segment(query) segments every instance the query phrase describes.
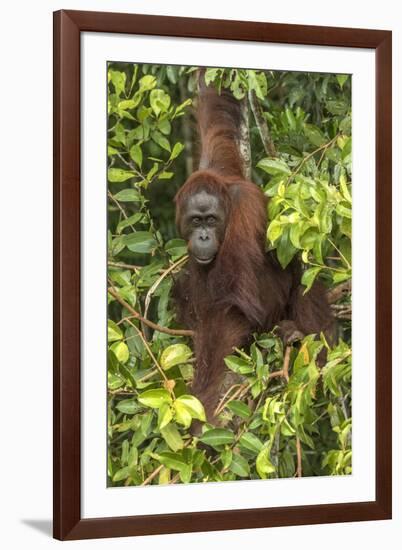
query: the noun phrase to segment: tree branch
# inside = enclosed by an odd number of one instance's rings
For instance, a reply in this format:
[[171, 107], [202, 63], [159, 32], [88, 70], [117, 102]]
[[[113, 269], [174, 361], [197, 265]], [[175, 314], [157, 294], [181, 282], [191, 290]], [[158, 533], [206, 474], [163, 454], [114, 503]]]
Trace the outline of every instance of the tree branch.
[[277, 155], [276, 149], [272, 139], [269, 131], [267, 122], [263, 114], [263, 110], [254, 90], [250, 90], [248, 94], [250, 105], [258, 128], [264, 149], [267, 155], [271, 157], [276, 157]]
[[131, 271], [138, 272], [141, 268], [141, 266], [137, 266], [128, 264], [121, 262], [116, 262], [109, 260], [108, 259], [108, 264], [109, 266], [119, 268], [133, 270]]
[[240, 133], [239, 150], [243, 161], [244, 173], [246, 179], [251, 179], [251, 151], [250, 147], [249, 124], [249, 115], [248, 104], [247, 99], [243, 99], [240, 103], [241, 107], [241, 116]]
[[184, 336], [193, 336], [194, 332], [190, 330], [178, 329], [172, 329], [158, 325], [140, 315], [136, 310], [122, 298], [119, 295], [112, 287], [108, 287], [108, 292], [124, 307], [130, 312], [132, 316], [136, 318], [154, 330], [171, 335]]
[[296, 474], [298, 478], [302, 477], [302, 454], [301, 443], [299, 437], [296, 437], [296, 445], [297, 463], [297, 467]]
[[322, 151], [325, 153], [326, 150], [334, 144], [340, 135], [341, 134], [337, 134], [335, 137], [328, 142], [319, 147], [305, 156], [301, 161], [297, 167], [292, 173], [289, 177], [288, 180], [289, 181], [295, 177], [299, 172], [305, 163], [318, 152]]

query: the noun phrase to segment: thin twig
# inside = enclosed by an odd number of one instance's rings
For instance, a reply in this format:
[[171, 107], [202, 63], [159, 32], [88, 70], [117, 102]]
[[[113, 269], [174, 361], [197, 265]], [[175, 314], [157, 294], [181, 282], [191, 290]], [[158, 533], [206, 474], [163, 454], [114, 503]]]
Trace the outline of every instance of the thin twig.
[[[116, 205], [122, 214], [125, 219], [128, 219], [128, 217], [124, 209], [119, 202], [113, 195], [109, 190], [108, 192], [108, 196]], [[133, 230], [134, 232], [134, 228], [131, 226]]]
[[227, 397], [235, 387], [236, 389], [242, 385], [239, 383], [231, 386], [224, 394], [220, 400], [216, 408], [216, 410], [218, 410]]
[[[160, 472], [164, 465], [160, 465], [147, 477], [141, 485], [142, 486], [144, 486], [150, 483], [157, 475]], [[192, 439], [187, 440], [189, 441], [184, 442], [183, 448], [188, 446], [192, 443]], [[168, 483], [172, 483], [174, 478], [173, 479]], [[175, 474], [178, 475], [180, 474]]]
[[297, 168], [290, 175], [288, 179], [288, 181], [289, 181], [295, 177], [299, 172], [305, 163], [312, 157], [317, 153], [323, 150], [325, 151], [327, 149], [333, 145], [340, 135], [341, 134], [337, 134], [335, 137], [325, 144], [324, 144], [305, 156], [301, 161]]
[[145, 320], [147, 317], [148, 309], [150, 304], [151, 298], [155, 291], [166, 276], [172, 272], [176, 268], [180, 266], [185, 263], [188, 259], [188, 254], [175, 262], [168, 268], [162, 272], [162, 273], [154, 283], [149, 289], [146, 295], [145, 301], [144, 318]]
[[170, 484], [175, 484], [180, 478], [180, 474], [178, 473], [167, 483]]
[[328, 238], [328, 242], [332, 245], [339, 254], [346, 265], [349, 269], [351, 269], [351, 265], [350, 263], [344, 255], [331, 239]]
[[141, 268], [142, 267], [119, 262], [114, 262], [109, 260], [108, 263], [109, 266], [119, 268], [128, 269], [133, 271], [137, 273]]
[[113, 396], [135, 395], [137, 394], [137, 392], [125, 390], [118, 389], [116, 390], [112, 390], [108, 389], [108, 395]]
[[296, 445], [297, 461], [297, 465], [296, 476], [300, 478], [301, 476], [302, 478], [302, 452], [300, 439], [297, 435], [296, 440]]
[[283, 370], [283, 376], [288, 383], [289, 380], [289, 368], [290, 358], [292, 347], [290, 346], [286, 346], [284, 357], [283, 367], [282, 372]]
[[214, 412], [214, 416], [217, 416], [224, 408], [228, 403], [232, 401], [238, 397], [242, 394], [244, 390], [248, 389], [251, 385], [247, 383], [248, 384], [242, 384], [227, 401], [223, 403], [221, 401], [220, 403], [217, 407]]
[[126, 319], [127, 323], [135, 329], [138, 335], [142, 341], [148, 353], [155, 365], [162, 377], [165, 383], [165, 387], [171, 394], [174, 398], [173, 390], [168, 382], [170, 382], [162, 368], [158, 362], [151, 349], [146, 339], [140, 330], [128, 319]]
[[130, 312], [132, 316], [143, 322], [148, 326], [154, 330], [171, 335], [184, 336], [193, 336], [194, 332], [190, 330], [180, 329], [172, 329], [158, 325], [140, 315], [136, 310], [122, 298], [120, 296], [113, 287], [109, 287], [108, 292], [124, 307]]
[[144, 486], [149, 484], [158, 474], [161, 471], [163, 467], [162, 463], [161, 465], [156, 468], [141, 484], [140, 486]]

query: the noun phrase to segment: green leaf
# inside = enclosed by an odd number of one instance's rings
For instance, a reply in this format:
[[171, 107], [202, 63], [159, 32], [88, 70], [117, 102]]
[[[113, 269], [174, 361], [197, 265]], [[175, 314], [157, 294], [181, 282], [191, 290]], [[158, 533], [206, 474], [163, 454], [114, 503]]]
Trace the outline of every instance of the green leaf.
[[269, 449], [265, 446], [259, 453], [256, 460], [256, 466], [257, 472], [261, 479], [266, 479], [268, 475], [275, 473], [275, 468], [271, 461], [270, 462]]
[[121, 460], [121, 464], [127, 464], [128, 458], [129, 447], [129, 443], [128, 439], [125, 439], [122, 444]]
[[174, 117], [178, 117], [177, 116], [182, 114], [186, 107], [192, 104], [192, 100], [190, 99], [186, 99], [183, 103], [176, 107], [175, 114], [174, 112]]
[[165, 402], [167, 403], [163, 403], [159, 409], [158, 414], [158, 428], [161, 430], [169, 424], [173, 417], [173, 413], [171, 409], [170, 403]]
[[294, 436], [295, 432], [295, 430], [291, 425], [287, 419], [286, 417], [285, 417], [281, 425], [281, 434], [286, 437], [289, 437]]
[[352, 235], [352, 228], [351, 219], [349, 218], [342, 218], [342, 219], [340, 227], [342, 233], [351, 239]]
[[318, 147], [322, 146], [326, 143], [326, 139], [325, 137], [319, 128], [311, 124], [304, 123], [304, 131], [307, 138], [312, 144]]
[[154, 389], [148, 390], [139, 395], [138, 401], [144, 405], [149, 407], [158, 409], [165, 403], [171, 403], [172, 399], [169, 393], [166, 389], [158, 388], [160, 389]]
[[345, 198], [348, 203], [350, 203], [352, 202], [352, 198], [349, 191], [346, 180], [346, 177], [342, 174], [339, 179], [340, 186], [342, 193], [343, 197]]
[[135, 189], [131, 188], [127, 188], [120, 191], [116, 194], [115, 193], [114, 197], [117, 201], [124, 202], [141, 202], [142, 199], [140, 193]]
[[138, 108], [137, 113], [137, 117], [140, 124], [145, 125], [145, 120], [151, 115], [152, 111], [152, 109], [151, 108], [147, 108], [143, 105], [142, 105]]
[[343, 272], [338, 272], [333, 275], [333, 278], [334, 284], [337, 284], [347, 280], [351, 278], [351, 275], [350, 270], [346, 270]]
[[205, 83], [207, 86], [211, 83], [222, 73], [223, 69], [219, 68], [207, 68], [205, 72]]
[[286, 108], [285, 111], [286, 118], [290, 129], [293, 131], [297, 130], [296, 129], [296, 120], [292, 111], [288, 108]]
[[176, 260], [183, 256], [187, 253], [187, 244], [185, 240], [181, 239], [172, 239], [165, 244], [165, 249], [168, 254], [175, 260]]
[[253, 366], [249, 362], [242, 358], [232, 355], [231, 355], [224, 358], [224, 361], [227, 367], [233, 371], [240, 374], [246, 374], [254, 372]]
[[153, 166], [149, 171], [146, 176], [148, 181], [150, 181], [154, 176], [158, 170], [159, 169], [158, 164], [157, 162], [154, 162]]
[[152, 140], [163, 149], [167, 150], [169, 153], [171, 150], [170, 144], [167, 138], [162, 135], [159, 131], [154, 131], [151, 136]]
[[201, 421], [206, 421], [206, 418], [204, 408], [202, 404], [195, 396], [189, 395], [182, 395], [176, 399], [175, 403], [179, 403], [188, 410], [192, 418], [197, 419]]
[[125, 342], [120, 341], [115, 343], [111, 346], [111, 349], [114, 353], [119, 361], [119, 362], [124, 363], [123, 364], [127, 362], [129, 358], [129, 350]]
[[142, 151], [140, 145], [136, 144], [134, 144], [130, 149], [129, 154], [130, 152], [130, 156], [135, 163], [141, 168], [143, 159]]
[[119, 222], [116, 228], [116, 233], [120, 234], [124, 228], [128, 227], [132, 225], [133, 226], [141, 220], [143, 219], [144, 215], [143, 213], [139, 212], [138, 212]]
[[133, 172], [118, 168], [109, 168], [108, 171], [108, 178], [109, 182], [114, 183], [123, 182], [133, 177], [134, 173]]
[[116, 124], [114, 134], [113, 139], [118, 141], [123, 145], [127, 144], [126, 143], [126, 136], [124, 127], [121, 123], [117, 123], [119, 124]]
[[174, 145], [171, 154], [169, 158], [169, 161], [171, 161], [178, 157], [184, 148], [184, 146], [182, 143], [178, 142]]
[[268, 239], [273, 243], [281, 236], [284, 228], [284, 226], [281, 222], [277, 220], [272, 220], [268, 227], [267, 234]]
[[156, 77], [152, 75], [145, 75], [140, 79], [139, 84], [140, 91], [145, 92], [143, 91], [148, 91], [152, 89], [156, 86]]
[[124, 92], [126, 80], [126, 75], [124, 72], [112, 70], [108, 70], [108, 78], [112, 83], [115, 89], [116, 95], [120, 96], [122, 92]]
[[185, 363], [191, 358], [192, 352], [190, 348], [184, 344], [173, 344], [164, 349], [160, 359], [160, 363], [163, 369], [167, 370], [173, 367], [173, 366]]
[[346, 204], [348, 203], [338, 203], [336, 207], [336, 212], [340, 215], [347, 218], [351, 219], [352, 217], [352, 212], [351, 208]]
[[303, 273], [301, 283], [306, 286], [306, 288], [302, 294], [306, 294], [311, 288], [314, 282], [314, 281], [321, 270], [321, 267], [313, 267], [308, 269]]
[[158, 175], [158, 179], [161, 180], [165, 180], [170, 179], [174, 176], [174, 172], [164, 171], [163, 171]]
[[250, 471], [248, 463], [246, 459], [240, 455], [235, 453], [234, 452], [232, 459], [229, 469], [238, 476], [241, 477], [249, 477], [250, 473]]
[[160, 130], [162, 134], [167, 135], [169, 135], [171, 132], [171, 123], [166, 119], [159, 119], [157, 125], [158, 130]]
[[133, 252], [140, 253], [150, 253], [156, 246], [156, 242], [152, 234], [148, 232], [144, 231], [138, 231], [124, 236], [124, 243], [127, 247], [127, 248]]
[[123, 334], [120, 328], [114, 321], [110, 320], [108, 320], [108, 342], [111, 342], [124, 339], [123, 338]]
[[138, 462], [138, 450], [135, 446], [131, 446], [128, 457], [128, 464], [129, 468], [132, 468], [136, 466]]
[[166, 67], [167, 75], [167, 76], [169, 80], [172, 84], [176, 84], [177, 83], [179, 67], [171, 66], [170, 65]]
[[180, 454], [167, 451], [159, 454], [158, 459], [159, 462], [167, 467], [177, 471], [180, 471], [188, 467], [188, 465]]
[[291, 171], [285, 162], [281, 160], [265, 158], [257, 163], [257, 167], [260, 168], [269, 174], [274, 175], [274, 176], [280, 174], [290, 175]]
[[174, 406], [175, 414], [175, 419], [178, 423], [183, 425], [186, 429], [187, 428], [191, 425], [192, 420], [192, 416], [190, 412], [186, 406], [181, 402], [177, 400], [176, 400], [173, 405]]
[[340, 99], [330, 100], [326, 100], [325, 104], [326, 108], [331, 114], [336, 115], [343, 115], [347, 113], [349, 107], [348, 103], [345, 99], [341, 98]]
[[336, 75], [336, 78], [341, 89], [342, 89], [346, 81], [348, 80], [349, 76], [350, 75]]
[[255, 91], [256, 95], [260, 100], [264, 100], [267, 94], [267, 82], [265, 74], [262, 72], [257, 72], [253, 70], [247, 70], [248, 83], [249, 89]]
[[138, 412], [142, 408], [137, 402], [135, 399], [131, 398], [132, 399], [125, 399], [121, 401], [117, 402], [116, 409], [125, 414], [133, 415]]
[[163, 438], [172, 451], [176, 452], [182, 449], [184, 445], [182, 438], [179, 431], [177, 427], [174, 423], [171, 423], [160, 429]]
[[291, 242], [295, 248], [302, 248], [300, 240], [300, 238], [308, 226], [307, 226], [306, 222], [301, 222], [297, 223], [291, 224], [289, 236]]
[[277, 256], [280, 263], [284, 270], [293, 258], [297, 251], [297, 250], [293, 245], [290, 240], [290, 228], [286, 227], [281, 237], [277, 246]]
[[160, 89], [153, 89], [150, 94], [150, 104], [157, 118], [161, 112], [165, 112], [169, 109], [171, 101], [170, 97], [167, 93]]
[[122, 110], [132, 109], [136, 107], [138, 103], [138, 101], [131, 99], [127, 99], [129, 100], [123, 100], [118, 103], [118, 107], [121, 111]]
[[233, 455], [233, 453], [231, 449], [225, 449], [221, 452], [220, 456], [223, 468], [228, 469], [232, 461]]
[[240, 446], [251, 452], [256, 454], [260, 452], [263, 447], [263, 444], [257, 436], [250, 432], [246, 432], [248, 433], [243, 434], [240, 439], [239, 442]]
[[235, 415], [239, 416], [242, 418], [247, 418], [251, 416], [251, 410], [246, 404], [239, 400], [232, 400], [227, 404], [227, 408], [232, 411]]
[[118, 482], [126, 479], [130, 474], [130, 469], [127, 465], [126, 467], [120, 469], [114, 474], [113, 479], [114, 482]]
[[234, 441], [234, 433], [226, 429], [218, 428], [213, 428], [203, 433], [200, 438], [200, 441], [215, 448], [220, 446], [229, 444]]
[[108, 389], [113, 390], [115, 390], [125, 385], [125, 380], [119, 375], [114, 374], [110, 372], [108, 372]]

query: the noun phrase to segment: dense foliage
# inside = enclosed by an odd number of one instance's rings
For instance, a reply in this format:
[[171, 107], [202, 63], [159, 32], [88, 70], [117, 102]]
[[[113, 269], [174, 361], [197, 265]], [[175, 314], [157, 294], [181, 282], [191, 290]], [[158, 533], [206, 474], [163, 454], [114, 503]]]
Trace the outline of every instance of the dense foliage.
[[[196, 72], [194, 68], [113, 63], [108, 66], [108, 304], [108, 434], [109, 438], [108, 483], [113, 486], [339, 474], [351, 474], [351, 309], [349, 281], [351, 277], [351, 82], [347, 75], [219, 69], [207, 69], [206, 80], [219, 88], [228, 87], [248, 111], [251, 176], [270, 198], [268, 211], [267, 248], [274, 248], [283, 267], [298, 253], [305, 267], [302, 281], [308, 291], [317, 276], [327, 285], [339, 327], [339, 343], [329, 351], [325, 367], [316, 364], [317, 355], [327, 343], [323, 337], [310, 335], [286, 349], [274, 333], [256, 335], [249, 349], [236, 350], [225, 360], [229, 372], [234, 372], [233, 382], [218, 404], [220, 427], [207, 425], [202, 404], [190, 393], [194, 366], [191, 337], [176, 322], [170, 293], [174, 279], [187, 260], [185, 243], [175, 234], [173, 196], [196, 165], [197, 143], [192, 116], [192, 99], [196, 100]], [[195, 418], [204, 424], [201, 436], [193, 437], [188, 430]]]

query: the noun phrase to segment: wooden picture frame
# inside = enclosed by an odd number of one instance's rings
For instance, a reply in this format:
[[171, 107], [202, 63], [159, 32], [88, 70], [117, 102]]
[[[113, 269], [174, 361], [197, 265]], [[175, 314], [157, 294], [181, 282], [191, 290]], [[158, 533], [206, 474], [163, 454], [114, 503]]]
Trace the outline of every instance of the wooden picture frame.
[[[308, 26], [237, 21], [62, 10], [54, 13], [54, 324], [54, 537], [62, 540], [265, 527], [355, 521], [391, 519], [392, 500], [391, 397], [391, 322], [392, 305], [391, 284], [391, 99], [392, 33], [388, 31]], [[80, 207], [80, 36], [82, 32], [136, 34], [154, 36], [182, 37], [374, 49], [376, 60], [376, 388], [376, 501], [269, 508], [243, 509], [204, 512], [82, 519], [80, 499], [81, 476], [80, 465], [81, 412], [80, 401], [80, 303]]]

